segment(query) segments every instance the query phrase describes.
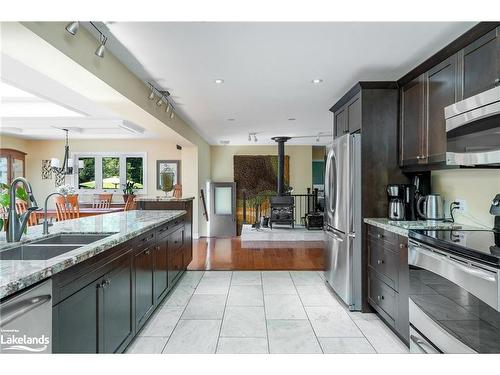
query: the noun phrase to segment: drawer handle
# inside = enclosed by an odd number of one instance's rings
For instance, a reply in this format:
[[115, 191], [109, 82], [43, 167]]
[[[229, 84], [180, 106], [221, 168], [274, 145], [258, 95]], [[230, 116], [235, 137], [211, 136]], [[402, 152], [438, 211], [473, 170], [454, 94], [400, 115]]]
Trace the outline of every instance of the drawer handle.
[[408, 246], [405, 244], [401, 244], [398, 246], [402, 249], [406, 248]]
[[150, 250], [148, 250], [150, 249], [146, 250], [144, 254], [146, 255], [150, 255]]
[[384, 300], [384, 296], [382, 294], [381, 296], [377, 296], [377, 300], [380, 301]]
[[384, 238], [384, 235], [380, 234], [377, 234], [377, 238], [381, 239]]
[[496, 86], [500, 85], [500, 78], [496, 78], [494, 81], [495, 86]]
[[378, 265], [380, 265], [385, 263], [384, 260], [380, 259], [378, 259], [377, 262]]

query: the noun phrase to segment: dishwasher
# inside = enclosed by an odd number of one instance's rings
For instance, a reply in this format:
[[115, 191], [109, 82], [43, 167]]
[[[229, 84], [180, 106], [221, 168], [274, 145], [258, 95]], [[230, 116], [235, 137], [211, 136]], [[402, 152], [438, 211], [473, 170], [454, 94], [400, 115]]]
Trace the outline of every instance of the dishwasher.
[[23, 353], [21, 354], [36, 353], [40, 353], [47, 354], [52, 352], [51, 336], [52, 334], [52, 283], [50, 279], [34, 286], [11, 297], [8, 297], [0, 303], [0, 353], [4, 354]]

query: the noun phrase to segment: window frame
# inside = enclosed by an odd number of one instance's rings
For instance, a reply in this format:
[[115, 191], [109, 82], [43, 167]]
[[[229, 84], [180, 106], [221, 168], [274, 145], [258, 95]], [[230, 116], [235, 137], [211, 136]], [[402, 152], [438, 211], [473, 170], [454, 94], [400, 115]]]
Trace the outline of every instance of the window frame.
[[[136, 194], [147, 194], [148, 189], [147, 182], [147, 152], [73, 152], [70, 156], [73, 161], [73, 166], [78, 166], [78, 162], [79, 158], [95, 158], [95, 173], [96, 189], [79, 189], [79, 172], [74, 173], [74, 177], [72, 182], [78, 193], [78, 194], [113, 193], [123, 194], [123, 187], [126, 181], [126, 158], [142, 158], [143, 162], [143, 188], [135, 190]], [[102, 172], [102, 157], [119, 157], [119, 164], [120, 184], [117, 189], [107, 189], [99, 188], [102, 184], [103, 177]]]

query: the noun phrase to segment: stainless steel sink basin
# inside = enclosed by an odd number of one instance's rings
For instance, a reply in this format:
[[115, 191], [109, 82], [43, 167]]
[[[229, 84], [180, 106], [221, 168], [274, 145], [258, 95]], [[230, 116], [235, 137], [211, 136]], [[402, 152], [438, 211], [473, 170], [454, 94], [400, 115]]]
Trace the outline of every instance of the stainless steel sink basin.
[[91, 243], [98, 241], [107, 237], [115, 233], [101, 233], [103, 234], [85, 233], [76, 234], [68, 233], [62, 233], [51, 237], [38, 240], [12, 248], [0, 251], [0, 260], [47, 260]]
[[44, 244], [59, 245], [74, 244], [83, 245], [92, 243], [107, 237], [111, 235], [110, 233], [102, 234], [69, 234], [59, 234], [46, 239], [38, 240], [31, 242], [34, 244]]
[[58, 256], [82, 246], [83, 245], [31, 245], [27, 244], [4, 250], [0, 252], [0, 260], [46, 260]]

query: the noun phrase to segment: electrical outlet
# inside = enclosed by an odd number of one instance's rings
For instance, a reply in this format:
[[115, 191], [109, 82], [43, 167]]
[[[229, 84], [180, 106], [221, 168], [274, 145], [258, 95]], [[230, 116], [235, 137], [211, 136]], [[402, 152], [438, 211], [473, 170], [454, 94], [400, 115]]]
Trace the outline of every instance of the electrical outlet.
[[466, 212], [467, 210], [467, 203], [465, 199], [458, 199], [458, 198], [453, 201], [458, 202], [458, 206], [457, 211], [460, 212]]

